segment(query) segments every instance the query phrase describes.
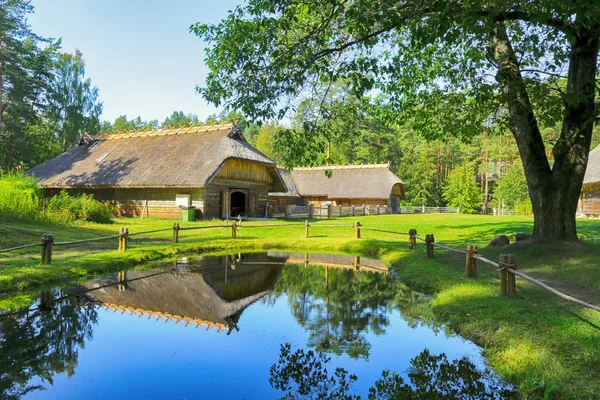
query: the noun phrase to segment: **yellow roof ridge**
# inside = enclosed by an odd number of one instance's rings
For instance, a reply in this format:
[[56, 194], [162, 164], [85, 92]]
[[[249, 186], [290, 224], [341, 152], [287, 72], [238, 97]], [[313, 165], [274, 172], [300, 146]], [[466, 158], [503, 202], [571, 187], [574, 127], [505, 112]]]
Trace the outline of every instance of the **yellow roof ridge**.
[[182, 321], [186, 322], [185, 324], [186, 328], [190, 324], [195, 324], [197, 328], [202, 325], [207, 326], [207, 331], [212, 327], [216, 327], [219, 333], [222, 329], [226, 329], [230, 327], [225, 324], [193, 318], [157, 311], [141, 309], [127, 306], [103, 302], [97, 302], [98, 305], [107, 309], [112, 309], [115, 311], [123, 311], [120, 313], [130, 312], [130, 315], [139, 314], [138, 318], [144, 315], [148, 315], [148, 319], [153, 317], [157, 317], [157, 321], [164, 317], [166, 323], [172, 320], [177, 321], [176, 324]]
[[111, 132], [100, 132], [96, 135], [96, 139], [103, 140], [113, 140], [133, 138], [157, 136], [175, 135], [191, 133], [201, 133], [231, 130], [235, 127], [236, 123], [226, 123], [222, 121], [218, 124], [212, 123], [208, 125], [201, 124], [197, 125], [189, 124], [189, 126], [180, 125], [177, 127], [172, 126], [166, 127], [161, 127], [156, 129], [148, 130], [143, 127], [140, 131], [139, 129]]
[[356, 169], [381, 168], [389, 168], [391, 164], [387, 163], [383, 163], [379, 164], [370, 164], [348, 165], [336, 165], [328, 166], [306, 167], [294, 167], [293, 171], [294, 170], [323, 170]]

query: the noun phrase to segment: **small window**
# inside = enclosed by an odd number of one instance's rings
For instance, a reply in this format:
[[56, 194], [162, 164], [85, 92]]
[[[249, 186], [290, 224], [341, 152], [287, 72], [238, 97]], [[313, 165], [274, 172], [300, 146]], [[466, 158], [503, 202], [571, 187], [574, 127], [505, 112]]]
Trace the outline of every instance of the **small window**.
[[176, 205], [179, 206], [184, 206], [188, 207], [191, 206], [191, 195], [189, 194], [176, 194]]

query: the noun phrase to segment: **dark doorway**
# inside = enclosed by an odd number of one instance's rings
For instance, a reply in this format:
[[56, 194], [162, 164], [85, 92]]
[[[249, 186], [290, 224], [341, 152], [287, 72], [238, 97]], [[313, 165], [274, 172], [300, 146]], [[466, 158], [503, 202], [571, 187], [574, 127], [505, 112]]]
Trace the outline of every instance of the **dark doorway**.
[[230, 211], [230, 216], [233, 217], [242, 216], [246, 216], [246, 195], [244, 192], [236, 191], [231, 193]]

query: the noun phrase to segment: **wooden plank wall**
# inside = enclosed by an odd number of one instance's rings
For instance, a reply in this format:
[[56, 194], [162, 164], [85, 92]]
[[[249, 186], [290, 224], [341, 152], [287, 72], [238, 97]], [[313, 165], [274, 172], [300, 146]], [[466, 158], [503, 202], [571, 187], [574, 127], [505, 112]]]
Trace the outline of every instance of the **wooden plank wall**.
[[589, 185], [589, 184], [584, 186], [581, 196], [581, 210], [584, 214], [600, 216], [600, 184], [595, 184]]
[[190, 189], [186, 188], [173, 189], [169, 188], [138, 189], [116, 188], [114, 202], [120, 215], [141, 217], [143, 215], [147, 217], [180, 219], [182, 214], [180, 207], [176, 205], [176, 194], [191, 194], [192, 205], [196, 207], [196, 217], [199, 219], [203, 218], [204, 198], [203, 193], [203, 189], [199, 188]]
[[214, 179], [221, 180], [247, 182], [254, 182], [272, 184], [273, 180], [268, 168], [265, 165], [233, 159], [228, 159]]

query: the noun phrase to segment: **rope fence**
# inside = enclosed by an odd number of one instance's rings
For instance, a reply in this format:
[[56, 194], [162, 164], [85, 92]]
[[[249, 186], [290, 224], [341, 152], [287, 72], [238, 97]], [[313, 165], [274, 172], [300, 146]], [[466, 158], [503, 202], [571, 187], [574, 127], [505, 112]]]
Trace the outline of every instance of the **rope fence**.
[[53, 246], [62, 246], [107, 240], [118, 238], [118, 251], [127, 251], [129, 237], [134, 236], [169, 231], [173, 232], [172, 242], [179, 243], [179, 231], [206, 229], [231, 229], [231, 238], [236, 239], [239, 228], [262, 228], [298, 226], [304, 226], [304, 238], [310, 238], [310, 227], [353, 227], [356, 239], [360, 239], [362, 230], [403, 235], [408, 235], [408, 243], [409, 249], [416, 249], [416, 241], [418, 240], [425, 243], [426, 254], [427, 258], [434, 258], [434, 247], [459, 254], [465, 255], [465, 270], [467, 278], [477, 278], [477, 261], [496, 268], [500, 275], [500, 290], [502, 296], [516, 297], [516, 286], [515, 277], [518, 276], [566, 300], [594, 310], [600, 312], [600, 307], [588, 303], [568, 295], [543, 283], [517, 270], [517, 264], [513, 254], [501, 254], [499, 263], [492, 261], [478, 254], [477, 246], [468, 245], [466, 251], [447, 246], [436, 242], [433, 234], [427, 234], [424, 238], [418, 235], [416, 229], [411, 229], [407, 232], [400, 232], [375, 228], [364, 227], [358, 220], [353, 224], [318, 224], [311, 225], [307, 219], [304, 223], [271, 224], [259, 225], [242, 225], [240, 221], [232, 220], [231, 225], [227, 226], [220, 225], [204, 226], [180, 227], [179, 223], [174, 223], [173, 227], [130, 233], [127, 227], [120, 228], [119, 234], [95, 238], [58, 242], [54, 242], [53, 234], [43, 234], [42, 238], [40, 243], [33, 243], [0, 250], [3, 253], [41, 246], [41, 264], [51, 265]]

